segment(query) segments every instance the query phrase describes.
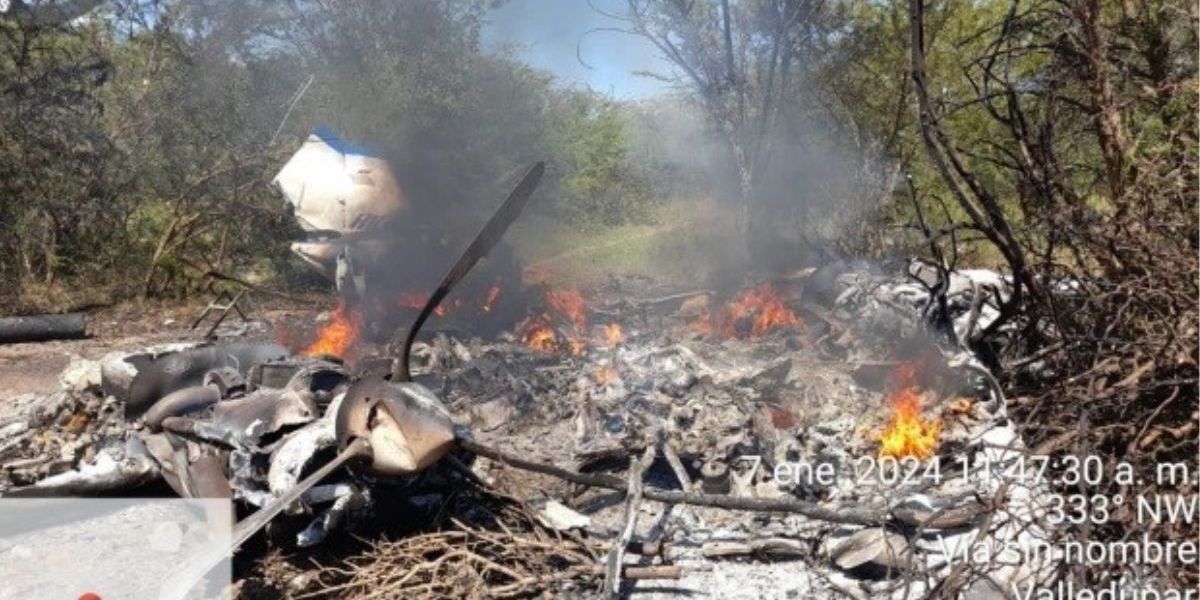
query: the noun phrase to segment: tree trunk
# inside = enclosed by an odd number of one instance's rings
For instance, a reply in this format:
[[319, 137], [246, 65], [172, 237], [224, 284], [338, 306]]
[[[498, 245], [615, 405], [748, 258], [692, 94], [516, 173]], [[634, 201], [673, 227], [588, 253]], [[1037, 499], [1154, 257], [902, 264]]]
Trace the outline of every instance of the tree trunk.
[[1104, 162], [1106, 179], [1113, 200], [1119, 203], [1125, 188], [1125, 165], [1124, 158], [1127, 146], [1124, 124], [1113, 86], [1107, 34], [1101, 23], [1102, 9], [1097, 0], [1080, 0], [1071, 7], [1081, 31], [1082, 51], [1086, 58], [1087, 66], [1086, 77], [1089, 93], [1097, 111], [1097, 136]]
[[731, 149], [734, 156], [738, 176], [739, 206], [739, 217], [738, 228], [749, 256], [749, 250], [753, 235], [756, 212], [754, 204], [755, 199], [753, 169], [744, 147], [737, 142], [731, 140]]
[[53, 283], [54, 277], [54, 267], [56, 260], [56, 248], [57, 244], [56, 233], [56, 226], [52, 217], [48, 212], [44, 212], [44, 234], [43, 243], [44, 271], [44, 282], [47, 284]]
[[181, 220], [181, 217], [176, 216], [169, 222], [167, 227], [159, 238], [152, 256], [146, 273], [143, 279], [143, 283], [142, 298], [149, 298], [153, 289], [153, 279], [158, 265], [162, 258], [167, 246], [174, 236], [175, 231]]

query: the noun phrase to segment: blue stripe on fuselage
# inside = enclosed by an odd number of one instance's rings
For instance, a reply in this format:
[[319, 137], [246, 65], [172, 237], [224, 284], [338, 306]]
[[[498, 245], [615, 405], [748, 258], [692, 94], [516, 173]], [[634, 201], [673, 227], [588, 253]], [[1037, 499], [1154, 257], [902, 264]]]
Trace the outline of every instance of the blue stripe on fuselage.
[[379, 158], [379, 154], [368, 147], [350, 142], [342, 138], [327, 127], [322, 125], [317, 127], [312, 133], [335, 150], [345, 155], [356, 155]]

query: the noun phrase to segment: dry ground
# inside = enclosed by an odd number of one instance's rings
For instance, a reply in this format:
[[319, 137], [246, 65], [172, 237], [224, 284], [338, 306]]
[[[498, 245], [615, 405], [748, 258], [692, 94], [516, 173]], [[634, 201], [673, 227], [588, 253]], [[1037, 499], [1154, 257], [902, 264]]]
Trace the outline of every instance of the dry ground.
[[[0, 419], [11, 409], [9, 399], [31, 393], [43, 394], [58, 390], [60, 374], [73, 358], [97, 359], [112, 351], [135, 351], [156, 344], [200, 339], [205, 329], [190, 330], [189, 326], [204, 304], [193, 303], [139, 304], [130, 303], [89, 311], [87, 317], [89, 337], [85, 339], [13, 344], [0, 344]], [[310, 320], [333, 300], [314, 297], [311, 303], [279, 303], [263, 306], [258, 316], [270, 321], [281, 320]], [[246, 335], [252, 337], [271, 337], [271, 331], [256, 331]]]

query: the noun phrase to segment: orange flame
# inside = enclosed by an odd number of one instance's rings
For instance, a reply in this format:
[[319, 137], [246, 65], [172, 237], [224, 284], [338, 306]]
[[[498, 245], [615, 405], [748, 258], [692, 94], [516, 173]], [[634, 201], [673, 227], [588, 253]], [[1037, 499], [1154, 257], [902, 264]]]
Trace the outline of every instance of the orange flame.
[[[429, 298], [428, 294], [406, 293], [402, 293], [397, 300], [398, 305], [404, 308], [415, 310], [419, 310], [423, 308]], [[438, 317], [445, 317], [450, 310], [456, 310], [460, 308], [464, 305], [463, 299], [455, 296], [454, 298], [444, 299], [434, 309], [432, 314]], [[481, 310], [486, 311], [490, 310], [490, 305], [481, 308]], [[497, 296], [499, 292], [498, 287], [496, 292]]]
[[586, 301], [582, 293], [577, 288], [547, 290], [545, 295], [546, 301], [549, 305], [569, 320], [577, 331], [583, 331], [587, 328]]
[[[400, 306], [413, 310], [419, 310], [423, 308], [429, 298], [428, 294], [404, 293], [400, 295], [398, 302]], [[441, 317], [446, 314], [446, 304], [444, 300], [434, 309], [433, 314], [436, 316]]]
[[941, 425], [939, 421], [926, 419], [922, 415], [922, 395], [915, 381], [916, 364], [904, 364], [897, 368], [892, 375], [897, 390], [889, 394], [886, 401], [892, 412], [889, 423], [880, 437], [881, 446], [879, 455], [897, 458], [913, 457], [920, 460], [932, 456], [937, 447]]
[[753, 315], [754, 319], [750, 331], [750, 336], [754, 337], [762, 335], [774, 329], [788, 327], [796, 327], [800, 325], [800, 320], [784, 303], [769, 283], [764, 283], [754, 288], [743, 292], [731, 302], [728, 310], [734, 321]]
[[[516, 330], [522, 344], [535, 350], [547, 353], [565, 351], [577, 356], [583, 354], [586, 349], [586, 342], [581, 338], [587, 327], [587, 304], [583, 294], [577, 288], [548, 290], [545, 294], [546, 303], [560, 318], [552, 319], [550, 310], [529, 318], [519, 324]], [[570, 324], [570, 333], [554, 327], [554, 323], [564, 320]]]
[[[778, 329], [803, 327], [803, 320], [792, 311], [769, 283], [764, 283], [753, 288], [742, 291], [731, 301], [715, 313], [705, 310], [691, 325], [692, 329], [704, 335], [712, 335], [715, 331], [721, 338], [748, 337], [757, 337]], [[750, 318], [749, 329], [739, 336], [738, 323]]]
[[530, 317], [517, 326], [517, 334], [522, 344], [531, 349], [546, 353], [556, 353], [564, 350], [575, 356], [582, 355], [586, 349], [586, 343], [577, 337], [569, 335], [556, 331], [549, 316], [544, 313], [534, 317]]
[[318, 332], [316, 339], [300, 353], [307, 356], [325, 355], [344, 358], [357, 339], [361, 323], [361, 314], [356, 310], [349, 308], [344, 300], [339, 299], [329, 321], [322, 326]]
[[558, 337], [545, 314], [524, 320], [518, 327], [518, 333], [522, 344], [534, 350], [549, 353], [557, 352], [559, 346]]
[[424, 305], [427, 298], [419, 294], [411, 293], [402, 293], [398, 300], [399, 305], [406, 308], [417, 310], [421, 309]]
[[482, 312], [490, 312], [500, 295], [501, 287], [497, 285], [491, 285], [488, 290], [481, 308]]
[[616, 346], [625, 340], [625, 335], [619, 323], [609, 323], [604, 326], [603, 333], [603, 338], [606, 345], [611, 346]]

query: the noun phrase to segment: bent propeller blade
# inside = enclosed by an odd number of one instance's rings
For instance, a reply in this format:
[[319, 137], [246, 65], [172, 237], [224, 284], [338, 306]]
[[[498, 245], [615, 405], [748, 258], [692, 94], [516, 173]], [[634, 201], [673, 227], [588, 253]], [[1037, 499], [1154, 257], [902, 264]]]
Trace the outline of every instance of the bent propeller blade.
[[404, 344], [402, 354], [394, 376], [400, 381], [411, 381], [410, 362], [411, 348], [419, 331], [429, 316], [457, 283], [462, 280], [478, 261], [491, 251], [523, 210], [533, 192], [539, 184], [545, 169], [544, 162], [539, 161], [529, 170], [450, 270], [424, 306], [409, 330]]

